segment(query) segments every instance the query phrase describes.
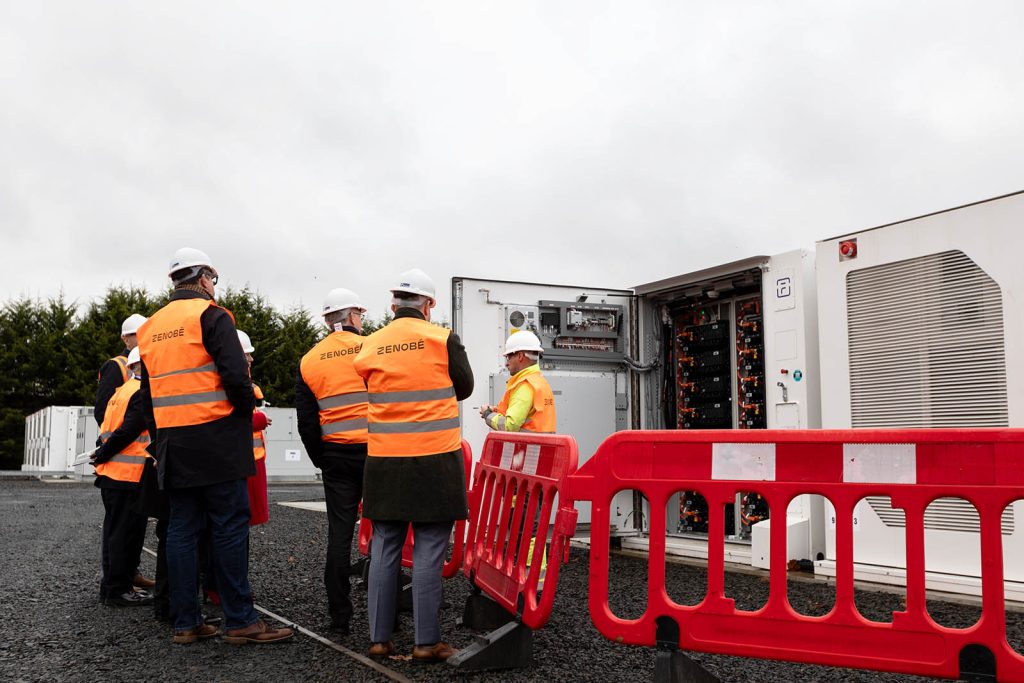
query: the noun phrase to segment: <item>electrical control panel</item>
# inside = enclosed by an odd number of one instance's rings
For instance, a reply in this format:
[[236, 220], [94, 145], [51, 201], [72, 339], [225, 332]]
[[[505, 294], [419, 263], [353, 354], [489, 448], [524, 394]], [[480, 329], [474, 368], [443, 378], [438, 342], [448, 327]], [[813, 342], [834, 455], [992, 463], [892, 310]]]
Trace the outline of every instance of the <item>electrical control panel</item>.
[[546, 359], [573, 359], [602, 362], [620, 362], [624, 354], [624, 307], [616, 304], [543, 300], [536, 305], [506, 306], [506, 330], [508, 334], [519, 329], [528, 329], [537, 334], [541, 341]]

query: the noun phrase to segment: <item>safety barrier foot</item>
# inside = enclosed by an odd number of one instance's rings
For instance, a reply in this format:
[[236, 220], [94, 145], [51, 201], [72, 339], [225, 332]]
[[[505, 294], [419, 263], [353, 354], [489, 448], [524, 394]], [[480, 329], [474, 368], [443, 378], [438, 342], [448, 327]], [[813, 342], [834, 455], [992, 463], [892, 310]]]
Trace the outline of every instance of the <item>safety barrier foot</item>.
[[400, 571], [397, 584], [398, 592], [397, 606], [399, 611], [403, 611], [407, 612], [412, 611], [413, 607], [412, 596], [412, 578]]
[[512, 621], [483, 636], [477, 636], [473, 643], [448, 659], [448, 664], [464, 671], [478, 671], [500, 669], [523, 668], [533, 664], [533, 630], [517, 621]]
[[497, 629], [514, 620], [514, 616], [497, 603], [479, 591], [474, 591], [467, 597], [462, 617], [456, 620], [457, 625], [480, 631], [491, 631]]
[[365, 557], [351, 564], [348, 575], [358, 577], [364, 582], [366, 581], [369, 564], [369, 557]]
[[677, 622], [669, 617], [662, 616], [656, 619], [656, 640], [657, 646], [654, 679], [655, 683], [721, 683], [720, 679], [708, 671], [678, 648], [680, 632]]

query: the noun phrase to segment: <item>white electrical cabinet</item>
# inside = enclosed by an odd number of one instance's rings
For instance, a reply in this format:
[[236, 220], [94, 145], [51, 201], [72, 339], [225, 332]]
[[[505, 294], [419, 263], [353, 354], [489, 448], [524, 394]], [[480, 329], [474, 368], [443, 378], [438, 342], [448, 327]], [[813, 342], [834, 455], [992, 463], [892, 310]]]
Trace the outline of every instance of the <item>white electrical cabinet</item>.
[[[546, 351], [540, 365], [556, 396], [557, 431], [574, 435], [579, 444], [581, 465], [612, 432], [624, 429], [759, 428], [811, 428], [819, 426], [819, 382], [812, 252], [795, 251], [775, 256], [760, 256], [624, 290], [453, 278], [453, 326], [467, 348], [478, 386], [462, 407], [463, 434], [478, 453], [488, 429], [478, 414], [480, 405], [498, 403], [508, 378], [503, 359], [504, 338], [520, 328], [537, 332]], [[739, 493], [727, 526], [729, 560], [760, 565], [768, 561], [763, 548], [769, 513], [758, 495]], [[669, 553], [706, 558], [706, 509], [700, 510], [700, 497], [681, 491], [661, 514], [668, 515]], [[786, 513], [792, 548], [800, 549], [802, 560], [824, 551], [823, 506], [819, 497], [800, 496]], [[649, 511], [645, 501], [624, 490], [611, 504], [613, 532], [624, 536], [622, 546], [645, 550]], [[580, 524], [589, 523], [589, 508], [580, 509]]]
[[21, 471], [42, 475], [68, 475], [75, 472], [73, 465], [76, 455], [94, 447], [98, 431], [93, 416], [93, 408], [82, 406], [48, 406], [26, 417], [25, 427], [24, 457]]
[[[1024, 427], [1024, 354], [1020, 354], [1024, 323], [1020, 308], [1024, 290], [1024, 273], [1017, 254], [1024, 217], [1024, 194], [1020, 193], [825, 240], [817, 244], [817, 279], [820, 331], [822, 428]], [[963, 499], [943, 498], [932, 503], [925, 518], [927, 584], [932, 589], [978, 593], [981, 564], [977, 512]], [[900, 583], [905, 582], [904, 527], [902, 511], [892, 509], [886, 497], [869, 497], [857, 505], [858, 532], [855, 536], [855, 578]], [[1008, 599], [1024, 600], [1024, 500], [1008, 505], [1003, 515], [1004, 568]], [[834, 528], [829, 527], [825, 560], [817, 563], [817, 573], [835, 574]]]
[[[77, 455], [95, 449], [99, 431], [92, 407], [78, 406], [50, 406], [34, 413], [26, 418], [25, 456], [21, 470], [32, 474], [90, 477], [95, 474], [93, 467], [87, 463], [74, 465]], [[295, 409], [267, 407], [263, 409], [273, 422], [265, 432], [267, 455], [267, 475], [269, 481], [316, 481], [318, 476], [302, 445], [297, 432]]]
[[[623, 290], [513, 282], [457, 277], [452, 279], [453, 329], [465, 344], [475, 380], [474, 394], [460, 404], [463, 435], [478, 460], [488, 428], [479, 414], [480, 406], [497, 404], [503, 395], [509, 375], [504, 365], [504, 340], [513, 332], [526, 329], [537, 333], [545, 350], [540, 366], [555, 395], [558, 433], [572, 434], [578, 443], [580, 465], [588, 459], [607, 436], [629, 426], [630, 386], [625, 359], [632, 353], [628, 330], [632, 320], [632, 292]], [[590, 524], [589, 504], [580, 504], [579, 524]], [[621, 505], [623, 519], [633, 507], [628, 496]]]

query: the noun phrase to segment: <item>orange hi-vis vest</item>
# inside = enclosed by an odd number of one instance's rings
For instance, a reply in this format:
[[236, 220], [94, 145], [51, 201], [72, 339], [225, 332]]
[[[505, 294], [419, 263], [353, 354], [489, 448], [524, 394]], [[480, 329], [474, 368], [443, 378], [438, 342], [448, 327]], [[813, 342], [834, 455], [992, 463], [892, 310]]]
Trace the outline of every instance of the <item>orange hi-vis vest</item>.
[[304, 355], [300, 363], [300, 373], [317, 400], [323, 442], [342, 444], [361, 444], [368, 442], [368, 399], [366, 383], [353, 367], [354, 361], [363, 346], [364, 337], [348, 331], [338, 331], [330, 334]]
[[508, 385], [501, 401], [495, 410], [504, 415], [507, 411], [510, 399], [516, 388], [524, 383], [528, 383], [533, 390], [533, 411], [521, 427], [521, 431], [526, 431], [538, 433], [556, 433], [556, 416], [554, 396], [549, 384], [540, 372], [531, 372], [520, 377], [515, 382]]
[[[96, 474], [120, 481], [136, 483], [140, 481], [148, 454], [145, 449], [150, 442], [148, 431], [144, 431], [123, 450], [106, 462], [96, 466]], [[109, 401], [100, 430], [100, 439], [105, 443], [110, 437], [123, 423], [130, 399], [139, 389], [141, 385], [138, 379], [131, 378], [114, 392]]]
[[[114, 361], [118, 366], [120, 370], [123, 383], [127, 381], [129, 376], [127, 357], [123, 355], [119, 355], [109, 359], [110, 361]], [[101, 379], [101, 373], [98, 373], [98, 379]]]
[[[263, 431], [257, 431], [253, 430], [253, 440], [254, 460], [257, 462], [266, 458], [266, 445]], [[254, 382], [253, 389], [257, 401], [263, 400], [264, 396], [260, 388]]]
[[457, 402], [448, 367], [447, 341], [450, 331], [418, 318], [409, 317], [396, 319], [367, 338], [355, 360], [355, 370], [366, 380], [369, 400], [368, 455], [373, 457], [433, 455], [458, 450], [462, 444]]
[[139, 328], [138, 335], [141, 358], [148, 372], [154, 417], [159, 429], [207, 423], [230, 415], [234, 409], [227, 397], [214, 361], [203, 345], [200, 319], [203, 312], [216, 303], [206, 299], [181, 299], [171, 301]]

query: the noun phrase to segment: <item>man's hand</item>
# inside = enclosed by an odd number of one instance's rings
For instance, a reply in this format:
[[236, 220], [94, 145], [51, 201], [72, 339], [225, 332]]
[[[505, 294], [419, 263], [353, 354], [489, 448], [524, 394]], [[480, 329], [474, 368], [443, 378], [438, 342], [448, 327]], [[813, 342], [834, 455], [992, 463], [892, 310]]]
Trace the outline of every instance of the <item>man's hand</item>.
[[493, 411], [493, 407], [485, 404], [479, 408], [479, 413], [482, 418], [486, 418], [489, 413]]

